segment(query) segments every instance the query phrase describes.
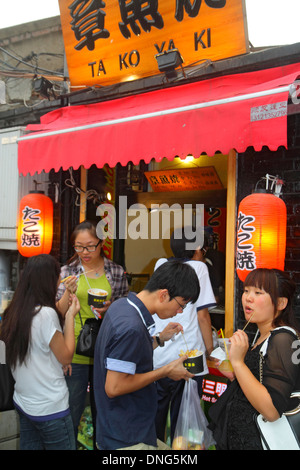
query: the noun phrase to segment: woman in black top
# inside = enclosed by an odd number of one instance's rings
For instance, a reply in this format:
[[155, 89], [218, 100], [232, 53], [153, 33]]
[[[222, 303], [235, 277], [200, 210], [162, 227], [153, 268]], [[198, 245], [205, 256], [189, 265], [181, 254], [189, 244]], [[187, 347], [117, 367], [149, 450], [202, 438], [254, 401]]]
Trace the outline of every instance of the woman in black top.
[[[239, 329], [230, 339], [231, 345], [229, 356], [234, 372], [230, 378], [232, 381], [226, 390], [209, 412], [211, 420], [209, 427], [213, 429], [218, 449], [239, 450], [249, 450], [262, 449], [261, 442], [254, 419], [254, 414], [261, 414], [269, 421], [275, 421], [286, 411], [293, 408], [290, 398], [291, 391], [300, 390], [299, 359], [297, 353], [297, 329], [292, 310], [291, 302], [296, 287], [287, 274], [279, 270], [262, 268], [252, 271], [245, 280], [242, 302], [246, 320], [257, 324], [260, 335], [255, 344], [249, 348], [248, 335]], [[259, 375], [259, 350], [268, 337], [268, 344], [267, 353], [264, 359], [262, 384]], [[276, 329], [284, 326], [294, 329]]]

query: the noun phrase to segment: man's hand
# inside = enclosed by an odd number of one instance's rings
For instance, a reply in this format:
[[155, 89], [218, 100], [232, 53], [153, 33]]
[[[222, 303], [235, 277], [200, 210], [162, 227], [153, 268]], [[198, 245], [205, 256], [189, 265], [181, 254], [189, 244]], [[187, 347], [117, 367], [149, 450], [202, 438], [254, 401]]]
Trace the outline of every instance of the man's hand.
[[175, 335], [184, 330], [181, 324], [180, 323], [170, 322], [159, 335], [161, 340], [163, 341], [167, 341], [169, 340]]
[[185, 355], [178, 359], [173, 361], [164, 367], [168, 368], [166, 376], [173, 380], [177, 381], [182, 379], [187, 380], [194, 377], [194, 375], [189, 372], [183, 365], [183, 362], [187, 360], [189, 356]]

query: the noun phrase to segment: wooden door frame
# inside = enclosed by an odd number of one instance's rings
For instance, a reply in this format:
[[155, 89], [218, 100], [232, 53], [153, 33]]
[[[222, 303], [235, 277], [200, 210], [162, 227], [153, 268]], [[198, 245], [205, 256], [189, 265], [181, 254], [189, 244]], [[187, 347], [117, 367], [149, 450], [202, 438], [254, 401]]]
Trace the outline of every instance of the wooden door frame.
[[[226, 263], [225, 286], [225, 334], [227, 338], [232, 335], [234, 330], [234, 326], [235, 288], [235, 257], [236, 235], [236, 199], [237, 155], [235, 151], [231, 150], [228, 155], [227, 172], [227, 200], [226, 204], [227, 208], [226, 213]], [[86, 219], [86, 192], [80, 192], [80, 222]], [[85, 191], [87, 190], [87, 170], [81, 165], [81, 188]]]
[[229, 337], [234, 333], [235, 305], [235, 258], [236, 236], [236, 206], [237, 162], [237, 155], [235, 151], [231, 150], [228, 155], [227, 180], [227, 202], [226, 237], [226, 263], [225, 286], [225, 336]]

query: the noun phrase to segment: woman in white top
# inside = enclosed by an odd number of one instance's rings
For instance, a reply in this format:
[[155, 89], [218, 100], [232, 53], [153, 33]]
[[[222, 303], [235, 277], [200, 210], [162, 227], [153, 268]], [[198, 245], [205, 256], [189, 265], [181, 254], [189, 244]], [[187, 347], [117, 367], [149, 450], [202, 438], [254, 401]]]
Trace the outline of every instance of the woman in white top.
[[55, 302], [56, 294], [60, 278], [60, 265], [52, 256], [43, 254], [29, 258], [23, 272], [11, 304], [4, 313], [1, 329], [1, 338], [6, 346], [6, 361], [10, 365], [15, 382], [15, 387], [13, 399], [20, 418], [20, 450], [71, 450], [76, 448], [73, 427], [69, 407], [69, 396], [64, 374], [63, 367], [71, 363], [75, 347], [74, 326], [74, 318], [80, 308], [79, 302], [74, 294], [70, 299], [70, 305], [63, 317], [57, 309]]
[[[191, 230], [187, 230], [181, 228], [175, 230], [171, 236], [170, 245], [173, 253], [176, 259], [188, 264], [194, 269], [198, 277], [200, 285], [200, 293], [198, 299], [194, 304], [189, 303], [171, 320], [179, 323], [183, 326], [184, 338], [180, 333], [171, 341], [166, 342], [163, 347], [159, 347], [154, 350], [153, 358], [154, 362], [154, 370], [178, 358], [180, 350], [187, 351], [186, 342], [190, 351], [196, 349], [203, 352], [204, 362], [204, 370], [193, 379], [197, 381], [199, 397], [202, 395], [202, 380], [204, 375], [208, 373], [205, 355], [209, 356], [213, 349], [213, 345], [211, 321], [209, 311], [216, 306], [216, 302], [213, 292], [206, 263], [202, 262], [201, 246], [189, 250], [189, 245], [196, 241], [187, 237], [186, 233], [190, 234]], [[171, 440], [173, 439], [183, 391], [184, 385], [184, 381], [175, 382], [167, 378], [157, 381], [158, 403], [158, 408], [156, 418], [156, 430], [158, 439], [164, 441], [167, 416], [170, 407], [171, 431]], [[161, 320], [155, 313], [154, 317], [156, 330], [154, 334], [157, 334], [165, 328], [169, 320]], [[169, 261], [165, 258], [161, 258], [156, 262], [155, 270], [162, 264]]]

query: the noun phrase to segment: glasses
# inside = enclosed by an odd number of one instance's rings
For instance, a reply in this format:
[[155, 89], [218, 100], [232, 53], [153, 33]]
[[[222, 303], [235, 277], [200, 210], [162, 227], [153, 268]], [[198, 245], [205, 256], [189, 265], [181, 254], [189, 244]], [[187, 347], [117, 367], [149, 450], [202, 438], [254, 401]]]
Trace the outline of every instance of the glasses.
[[78, 253], [81, 253], [85, 251], [83, 250], [87, 250], [87, 252], [92, 253], [90, 252], [95, 252], [101, 241], [100, 239], [99, 241], [96, 245], [82, 246], [74, 246], [74, 250]]
[[183, 310], [186, 308], [187, 304], [183, 304], [183, 305], [180, 303], [179, 302], [174, 296], [171, 300], [174, 299], [177, 303], [179, 307]]

